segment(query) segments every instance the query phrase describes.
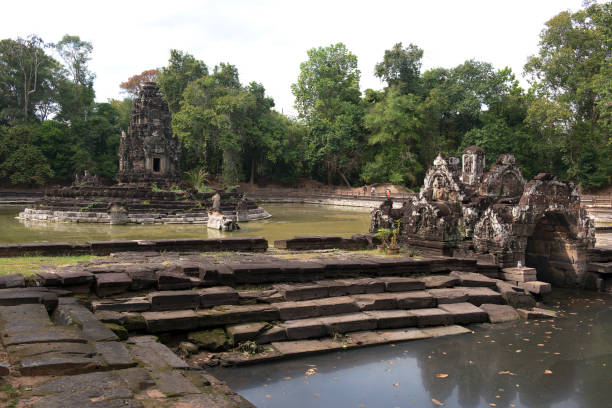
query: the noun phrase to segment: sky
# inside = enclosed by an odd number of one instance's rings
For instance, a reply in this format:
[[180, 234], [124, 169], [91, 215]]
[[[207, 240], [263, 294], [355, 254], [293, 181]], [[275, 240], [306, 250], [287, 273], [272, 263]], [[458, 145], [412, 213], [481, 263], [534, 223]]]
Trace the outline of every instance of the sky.
[[439, 0], [367, 1], [355, 0], [261, 1], [203, 0], [145, 1], [38, 1], [4, 2], [1, 10], [0, 39], [36, 34], [46, 42], [58, 42], [64, 34], [77, 35], [93, 44], [93, 55], [88, 67], [96, 74], [95, 87], [97, 101], [122, 98], [119, 84], [134, 74], [167, 64], [170, 49], [176, 48], [189, 53], [202, 60], [211, 68], [221, 62], [228, 62], [237, 66], [242, 84], [255, 81], [263, 84], [269, 96], [274, 98], [277, 110], [290, 115], [295, 115], [294, 98], [289, 87], [298, 79], [300, 63], [307, 60], [307, 49], [342, 42], [358, 57], [361, 74], [361, 89], [381, 89], [384, 85], [373, 73], [375, 64], [381, 61], [385, 51], [398, 42], [415, 44], [424, 50], [423, 70], [438, 67], [451, 68], [471, 59], [489, 62], [496, 68], [510, 67], [524, 86], [528, 84], [521, 75], [528, 56], [537, 53], [540, 33], [549, 19], [564, 10], [576, 11], [582, 7], [582, 0]]

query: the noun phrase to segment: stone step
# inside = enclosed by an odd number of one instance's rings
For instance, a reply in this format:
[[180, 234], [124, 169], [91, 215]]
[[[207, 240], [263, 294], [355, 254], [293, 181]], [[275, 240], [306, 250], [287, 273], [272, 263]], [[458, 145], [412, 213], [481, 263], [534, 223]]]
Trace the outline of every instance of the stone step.
[[83, 337], [90, 341], [96, 342], [101, 341], [115, 341], [119, 340], [116, 334], [111, 331], [108, 327], [97, 319], [91, 311], [76, 302], [75, 298], [63, 298], [53, 314], [53, 318], [57, 324], [68, 326], [75, 326], [80, 329]]
[[25, 304], [43, 304], [48, 311], [52, 311], [58, 305], [58, 297], [56, 293], [50, 289], [42, 287], [44, 288], [20, 288], [0, 289], [0, 306], [15, 306]]
[[587, 270], [591, 272], [595, 272], [603, 274], [612, 274], [612, 262], [591, 262], [587, 264]]

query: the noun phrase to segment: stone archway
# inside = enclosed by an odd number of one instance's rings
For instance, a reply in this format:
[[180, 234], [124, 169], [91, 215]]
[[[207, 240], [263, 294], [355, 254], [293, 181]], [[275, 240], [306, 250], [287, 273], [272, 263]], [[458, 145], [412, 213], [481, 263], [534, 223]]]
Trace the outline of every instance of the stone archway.
[[551, 283], [557, 286], [571, 287], [581, 285], [585, 270], [586, 246], [574, 237], [571, 230], [571, 225], [563, 213], [547, 212], [537, 220], [533, 232], [527, 239], [527, 244], [525, 252], [525, 262], [527, 266], [536, 268], [538, 280]]

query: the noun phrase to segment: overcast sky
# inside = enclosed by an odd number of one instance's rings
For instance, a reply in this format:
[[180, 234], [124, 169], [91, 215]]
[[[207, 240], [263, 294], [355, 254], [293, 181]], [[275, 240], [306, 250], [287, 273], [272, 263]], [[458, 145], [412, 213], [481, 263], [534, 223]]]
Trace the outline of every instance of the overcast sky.
[[0, 29], [0, 39], [37, 34], [47, 42], [58, 42], [64, 34], [78, 35], [94, 45], [90, 69], [96, 74], [95, 89], [98, 102], [121, 97], [119, 83], [144, 70], [166, 65], [170, 49], [175, 48], [191, 53], [211, 68], [220, 62], [230, 62], [238, 67], [241, 83], [256, 81], [263, 84], [268, 94], [274, 98], [277, 110], [292, 114], [294, 99], [289, 86], [297, 80], [300, 63], [306, 59], [306, 50], [342, 41], [358, 57], [361, 74], [361, 89], [380, 89], [383, 85], [373, 74], [374, 65], [381, 60], [385, 49], [390, 49], [396, 42], [414, 43], [424, 50], [423, 68], [453, 67], [471, 58], [492, 63], [496, 68], [511, 67], [520, 80], [527, 56], [536, 53], [540, 33], [546, 21], [564, 9], [575, 11], [582, 7], [582, 0], [501, 0], [339, 1], [330, 0], [286, 1], [132, 1], [47, 1], [3, 2]]

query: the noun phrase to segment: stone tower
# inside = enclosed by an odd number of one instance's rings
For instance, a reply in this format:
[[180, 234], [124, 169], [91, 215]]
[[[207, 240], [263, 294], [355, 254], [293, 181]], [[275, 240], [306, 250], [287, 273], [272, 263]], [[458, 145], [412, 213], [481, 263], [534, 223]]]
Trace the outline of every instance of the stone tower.
[[463, 151], [462, 158], [462, 173], [461, 180], [464, 184], [473, 185], [478, 184], [480, 177], [485, 172], [485, 153], [479, 146], [470, 146]]
[[180, 149], [178, 140], [172, 136], [171, 123], [171, 116], [168, 106], [155, 82], [145, 82], [134, 103], [127, 135], [122, 131], [119, 150], [119, 170], [117, 174], [118, 181], [122, 183], [148, 183], [153, 182], [165, 184], [180, 181], [179, 169]]

